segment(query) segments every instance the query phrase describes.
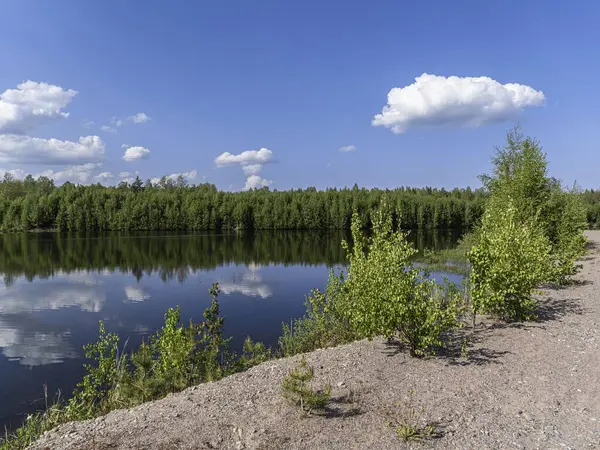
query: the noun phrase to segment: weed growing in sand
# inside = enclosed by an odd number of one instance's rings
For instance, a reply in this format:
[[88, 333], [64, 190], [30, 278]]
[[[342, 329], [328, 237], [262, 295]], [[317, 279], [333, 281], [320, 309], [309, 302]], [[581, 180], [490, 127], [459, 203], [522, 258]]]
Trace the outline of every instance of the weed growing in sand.
[[432, 424], [427, 423], [424, 419], [424, 408], [415, 406], [415, 401], [414, 399], [415, 391], [410, 389], [406, 401], [397, 403], [394, 408], [390, 408], [387, 412], [388, 419], [387, 424], [396, 434], [400, 438], [405, 442], [414, 441], [420, 441], [433, 435], [435, 428]]
[[314, 376], [314, 368], [308, 365], [303, 356], [299, 363], [295, 368], [291, 369], [283, 379], [281, 385], [284, 397], [299, 407], [301, 411], [309, 414], [314, 410], [324, 410], [331, 399], [331, 385], [329, 384], [323, 389], [319, 390], [315, 390], [310, 386]]

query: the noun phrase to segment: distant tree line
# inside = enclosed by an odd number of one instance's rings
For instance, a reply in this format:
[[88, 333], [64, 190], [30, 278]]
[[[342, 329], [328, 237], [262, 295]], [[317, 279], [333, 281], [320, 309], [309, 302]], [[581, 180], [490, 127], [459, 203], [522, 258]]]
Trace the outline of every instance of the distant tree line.
[[[168, 230], [297, 229], [349, 229], [352, 212], [357, 210], [363, 227], [368, 227], [385, 190], [376, 189], [328, 189], [322, 192], [314, 188], [285, 191], [271, 191], [267, 188], [245, 192], [220, 192], [211, 184], [188, 185], [185, 179], [173, 180], [164, 178], [160, 183], [142, 182], [139, 178], [131, 184], [122, 183], [115, 187], [106, 187], [98, 184], [89, 186], [66, 183], [58, 187], [50, 179], [43, 177], [36, 179], [30, 176], [21, 181], [14, 179], [8, 174], [0, 184], [0, 225], [3, 230], [55, 229], [62, 230]], [[484, 194], [482, 190], [461, 189], [447, 190], [430, 188], [399, 188], [387, 192], [394, 211], [394, 222], [407, 229], [469, 228], [481, 217]]]
[[[28, 176], [23, 180], [17, 180], [7, 173], [0, 185], [0, 229], [7, 231], [42, 229], [56, 229], [62, 231], [143, 230], [264, 230], [349, 229], [353, 211], [357, 211], [363, 227], [370, 227], [382, 195], [386, 193], [392, 210], [394, 225], [400, 224], [403, 229], [469, 229], [481, 218], [486, 194], [484, 190], [459, 189], [413, 188], [402, 187], [392, 190], [349, 188], [319, 191], [315, 188], [284, 191], [272, 191], [266, 188], [244, 192], [219, 192], [213, 184], [189, 185], [183, 177], [175, 181], [164, 177], [159, 183], [143, 182], [138, 178], [131, 184], [123, 182], [115, 187], [106, 187], [99, 184], [87, 186], [68, 183], [56, 187], [50, 178]], [[598, 223], [600, 207], [600, 194], [589, 190], [589, 219], [592, 224]]]

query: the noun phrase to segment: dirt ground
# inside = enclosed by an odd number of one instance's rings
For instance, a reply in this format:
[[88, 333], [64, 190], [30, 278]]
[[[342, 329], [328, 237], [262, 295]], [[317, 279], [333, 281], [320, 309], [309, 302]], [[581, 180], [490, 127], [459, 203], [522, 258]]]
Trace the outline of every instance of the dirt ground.
[[[33, 448], [39, 449], [372, 449], [432, 448], [441, 449], [600, 449], [600, 230], [588, 233], [591, 243], [590, 254], [584, 258], [577, 284], [561, 290], [545, 290], [541, 297], [540, 320], [534, 323], [508, 325], [487, 320], [478, 323], [466, 360], [455, 354], [423, 360], [413, 359], [404, 351], [381, 340], [363, 341], [306, 355], [306, 359], [315, 369], [315, 384], [323, 386], [329, 381], [333, 388], [334, 402], [324, 414], [306, 417], [282, 398], [280, 387], [281, 379], [300, 357], [271, 361], [220, 381], [194, 387], [175, 395], [128, 410], [120, 410], [91, 421], [66, 424], [45, 435]], [[416, 411], [423, 408], [422, 423], [434, 424], [435, 428], [431, 436], [421, 442], [402, 442], [388, 424], [392, 410], [406, 415], [406, 409], [395, 407], [397, 401], [406, 401], [410, 390], [414, 390], [412, 405]]]

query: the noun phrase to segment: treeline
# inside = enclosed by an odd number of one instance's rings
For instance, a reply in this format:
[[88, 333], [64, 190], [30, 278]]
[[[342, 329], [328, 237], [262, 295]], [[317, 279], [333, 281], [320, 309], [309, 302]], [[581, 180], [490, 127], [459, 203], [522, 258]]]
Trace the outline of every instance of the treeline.
[[[210, 270], [225, 264], [292, 265], [325, 265], [329, 267], [346, 262], [346, 254], [341, 244], [342, 239], [349, 239], [346, 231], [263, 231], [252, 233], [223, 233], [183, 234], [138, 232], [84, 233], [69, 234], [51, 233], [0, 233], [0, 274], [8, 286], [17, 277], [23, 276], [30, 281], [37, 277], [44, 278], [77, 271], [103, 271], [131, 273], [138, 279], [156, 274], [165, 281], [175, 279], [183, 282], [189, 275], [197, 270]], [[433, 250], [452, 247], [458, 238], [457, 234], [448, 230], [413, 232], [408, 237], [414, 246], [421, 251], [426, 248]]]
[[600, 228], [600, 190], [595, 190], [591, 189], [583, 192], [583, 200], [586, 205], [587, 213], [587, 220], [590, 227], [596, 229]]
[[57, 188], [49, 178], [41, 177], [36, 180], [29, 176], [22, 181], [6, 175], [0, 185], [0, 229], [8, 231], [39, 229], [54, 229], [66, 231], [133, 230], [205, 230], [260, 229], [264, 230], [349, 229], [352, 213], [356, 210], [364, 227], [369, 227], [384, 192], [393, 208], [394, 224], [401, 223], [403, 229], [468, 229], [481, 217], [485, 194], [483, 190], [457, 189], [450, 191], [431, 188], [400, 188], [389, 191], [377, 189], [328, 189], [320, 192], [314, 188], [285, 191], [271, 191], [267, 188], [245, 192], [221, 192], [212, 184], [188, 185], [183, 178], [176, 181], [163, 179], [159, 184], [145, 183], [138, 179], [132, 184], [122, 183], [116, 187], [97, 185], [85, 186], [66, 183]]

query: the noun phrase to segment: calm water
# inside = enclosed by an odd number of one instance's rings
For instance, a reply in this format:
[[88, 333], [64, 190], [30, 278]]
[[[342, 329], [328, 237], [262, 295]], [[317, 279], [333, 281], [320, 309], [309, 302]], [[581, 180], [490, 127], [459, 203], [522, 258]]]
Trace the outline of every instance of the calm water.
[[[344, 252], [340, 244], [342, 233], [280, 232], [260, 232], [252, 235], [113, 233], [100, 235], [18, 234], [0, 234], [0, 345], [0, 427], [19, 425], [24, 415], [43, 405], [43, 384], [47, 385], [51, 396], [58, 390], [69, 394], [83, 374], [83, 345], [96, 339], [98, 321], [103, 319], [108, 330], [118, 332], [123, 340], [129, 338], [129, 346], [136, 346], [142, 336], [160, 328], [166, 308], [181, 305], [182, 321], [202, 320], [202, 313], [209, 303], [208, 289], [213, 282], [219, 282], [222, 293], [220, 299], [221, 314], [225, 316], [225, 335], [233, 337], [232, 347], [239, 350], [246, 335], [275, 346], [283, 322], [303, 315], [305, 295], [314, 287], [324, 288], [330, 268], [340, 267], [344, 262]], [[454, 246], [458, 237], [457, 232], [438, 232], [426, 234], [414, 234], [410, 237], [418, 248], [442, 249]]]

